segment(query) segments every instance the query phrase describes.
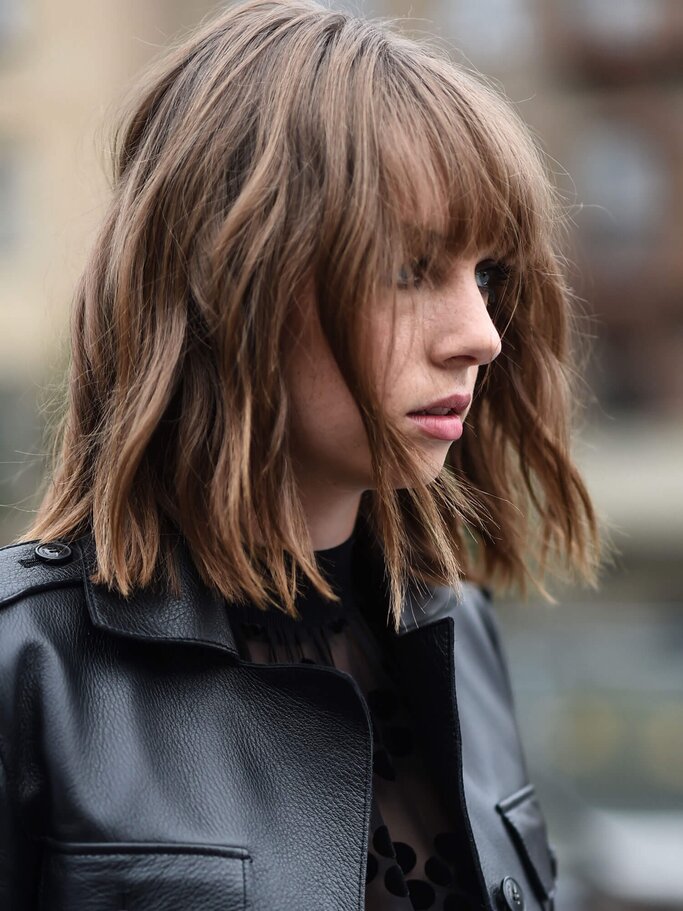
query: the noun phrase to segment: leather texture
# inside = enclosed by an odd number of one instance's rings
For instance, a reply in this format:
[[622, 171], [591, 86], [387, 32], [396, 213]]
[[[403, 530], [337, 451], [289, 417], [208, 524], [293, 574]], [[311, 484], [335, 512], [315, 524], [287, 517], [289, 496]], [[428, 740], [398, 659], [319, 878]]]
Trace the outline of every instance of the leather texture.
[[[0, 908], [4, 911], [293, 911], [363, 911], [372, 779], [372, 728], [367, 704], [353, 677], [337, 668], [307, 664], [261, 664], [240, 660], [230, 622], [230, 605], [203, 584], [182, 540], [178, 541], [182, 591], [176, 596], [149, 588], [124, 598], [88, 580], [96, 562], [92, 539], [87, 535], [70, 543], [70, 559], [58, 564], [36, 558], [34, 542], [0, 548]], [[462, 876], [481, 911], [505, 909], [501, 880], [512, 876], [522, 891], [525, 909], [551, 909], [556, 873], [543, 816], [527, 774], [497, 623], [485, 590], [466, 583], [461, 591], [427, 585], [409, 592], [400, 633], [377, 625], [388, 605], [380, 561], [368, 546], [368, 563], [361, 567], [377, 593], [378, 611], [369, 619], [401, 668], [401, 685], [414, 710], [433, 778], [456, 823], [463, 861]]]

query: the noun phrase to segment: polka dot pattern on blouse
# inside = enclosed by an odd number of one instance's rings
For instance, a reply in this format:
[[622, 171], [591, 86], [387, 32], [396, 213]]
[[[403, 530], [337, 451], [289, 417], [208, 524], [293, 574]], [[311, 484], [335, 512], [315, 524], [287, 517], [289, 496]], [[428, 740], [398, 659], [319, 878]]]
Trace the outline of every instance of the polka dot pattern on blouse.
[[365, 911], [410, 911], [418, 908], [431, 911], [470, 911], [475, 907], [459, 884], [459, 849], [454, 829], [431, 783], [410, 716], [410, 710], [401, 697], [386, 656], [359, 607], [364, 594], [353, 581], [352, 562], [354, 535], [336, 547], [316, 552], [317, 561], [342, 602], [325, 601], [314, 589], [305, 589], [297, 602], [298, 621], [276, 610], [263, 611], [252, 605], [233, 605], [236, 614], [231, 617], [243, 659], [255, 662], [295, 662], [324, 664], [345, 671], [353, 677], [367, 701], [373, 733], [373, 788], [367, 858]]

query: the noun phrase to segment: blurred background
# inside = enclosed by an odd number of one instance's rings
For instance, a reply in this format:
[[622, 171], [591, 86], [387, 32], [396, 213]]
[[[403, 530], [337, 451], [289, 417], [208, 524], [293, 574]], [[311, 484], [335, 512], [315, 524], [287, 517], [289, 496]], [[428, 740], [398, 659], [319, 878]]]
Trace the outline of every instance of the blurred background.
[[[604, 573], [599, 591], [556, 586], [556, 607], [537, 600], [498, 602], [531, 773], [541, 797], [560, 862], [558, 911], [683, 910], [683, 0], [381, 0], [329, 2], [368, 15], [410, 17], [409, 31], [439, 35], [457, 58], [491, 76], [525, 119], [545, 152], [572, 215], [572, 283], [590, 319], [591, 364], [585, 378], [592, 395], [576, 440], [576, 455], [601, 513], [611, 524], [618, 555]], [[44, 465], [44, 425], [52, 410], [67, 361], [68, 315], [73, 288], [107, 200], [106, 144], [112, 114], [124, 91], [146, 61], [217, 7], [205, 0], [0, 0], [0, 544], [10, 543], [29, 523]]]

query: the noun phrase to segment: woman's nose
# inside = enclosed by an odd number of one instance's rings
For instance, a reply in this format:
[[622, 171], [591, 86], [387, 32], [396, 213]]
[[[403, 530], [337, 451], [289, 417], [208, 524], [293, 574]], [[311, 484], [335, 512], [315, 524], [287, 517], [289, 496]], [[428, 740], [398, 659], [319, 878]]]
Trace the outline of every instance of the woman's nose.
[[[442, 335], [441, 341], [445, 358], [466, 358], [473, 364], [482, 366], [494, 360], [501, 352], [502, 342], [487, 306], [487, 293], [483, 292], [473, 277], [460, 282], [452, 295], [448, 297], [448, 317], [442, 324]], [[443, 333], [444, 325], [447, 331]]]

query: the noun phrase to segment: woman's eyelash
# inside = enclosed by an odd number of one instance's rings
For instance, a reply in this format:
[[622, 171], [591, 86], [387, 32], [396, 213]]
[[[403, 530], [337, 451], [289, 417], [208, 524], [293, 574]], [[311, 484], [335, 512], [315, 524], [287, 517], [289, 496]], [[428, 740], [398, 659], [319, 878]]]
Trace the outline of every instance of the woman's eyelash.
[[490, 305], [498, 302], [497, 294], [500, 289], [508, 280], [511, 271], [511, 267], [505, 263], [494, 260], [485, 260], [476, 267], [475, 274], [488, 273], [489, 277], [484, 284], [477, 283], [482, 290], [486, 290], [489, 296], [487, 302]]
[[[478, 264], [475, 270], [475, 276], [484, 273], [489, 276], [481, 283], [477, 280], [478, 286], [489, 293], [488, 304], [497, 303], [497, 293], [508, 280], [511, 272], [511, 267], [505, 263], [497, 260], [489, 259]], [[429, 277], [434, 281], [438, 281], [437, 270], [427, 256], [412, 260], [410, 264], [405, 264], [400, 267], [397, 279], [398, 288], [408, 288], [410, 284], [416, 289], [425, 278]]]

